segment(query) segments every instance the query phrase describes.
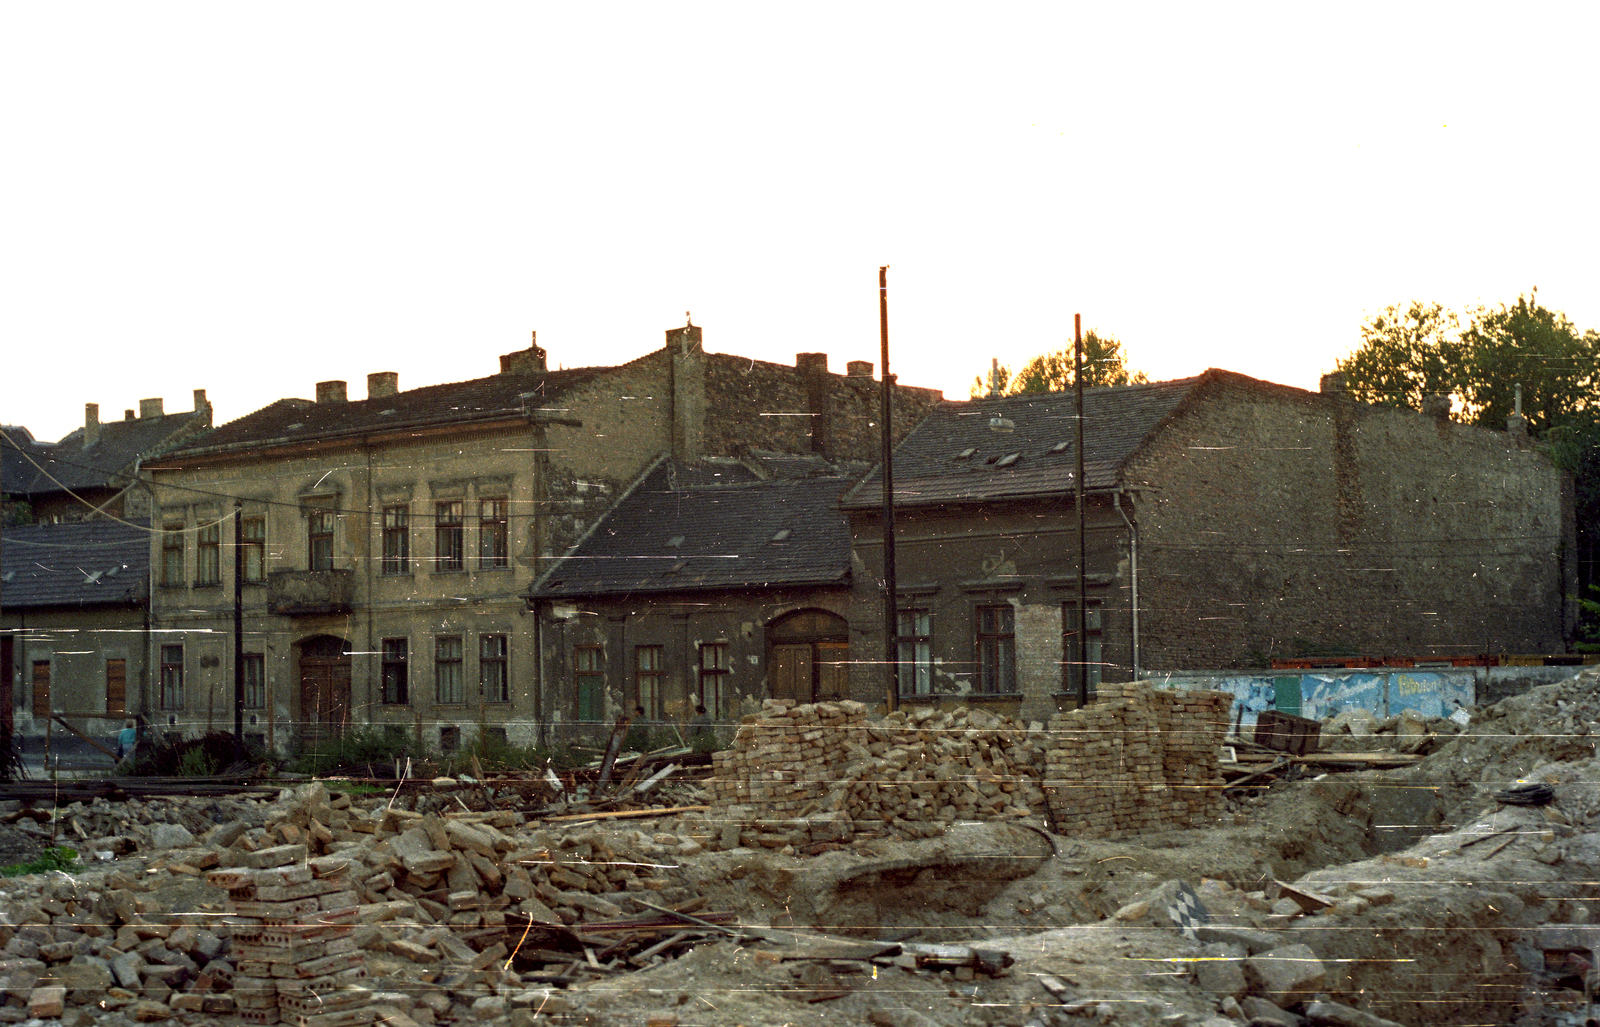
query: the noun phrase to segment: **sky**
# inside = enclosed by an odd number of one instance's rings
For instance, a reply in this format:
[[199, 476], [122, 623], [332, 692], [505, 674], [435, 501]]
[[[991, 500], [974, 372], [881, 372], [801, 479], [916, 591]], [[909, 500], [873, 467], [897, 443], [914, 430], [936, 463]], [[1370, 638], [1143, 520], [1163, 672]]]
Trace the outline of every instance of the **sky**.
[[86, 401], [111, 420], [150, 396], [181, 412], [204, 387], [221, 424], [285, 396], [313, 397], [316, 381], [343, 378], [361, 399], [369, 371], [398, 371], [402, 389], [489, 375], [536, 331], [553, 367], [620, 363], [657, 348], [690, 311], [708, 349], [789, 364], [800, 351], [879, 363], [878, 266], [888, 264], [891, 369], [901, 381], [961, 398], [993, 357], [1013, 366], [1071, 342], [1073, 318], [1123, 341], [1132, 366], [1163, 380], [1216, 366], [1308, 389], [1357, 343], [1365, 317], [1416, 298], [1459, 308], [1512, 301], [1530, 289], [1583, 328], [1600, 327], [1591, 45], [1600, 9], [1578, 4], [1296, 4], [562, 3], [89, 3], [0, 5], [1, 261], [6, 382], [0, 420], [52, 441], [81, 425]]

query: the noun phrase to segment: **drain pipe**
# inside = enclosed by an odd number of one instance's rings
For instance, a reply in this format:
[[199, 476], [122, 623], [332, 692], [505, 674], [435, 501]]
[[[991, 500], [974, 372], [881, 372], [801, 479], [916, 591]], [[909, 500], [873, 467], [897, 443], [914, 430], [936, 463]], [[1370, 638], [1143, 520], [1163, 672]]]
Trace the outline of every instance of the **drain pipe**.
[[1131, 611], [1132, 633], [1131, 658], [1133, 679], [1138, 680], [1141, 673], [1139, 639], [1139, 588], [1138, 533], [1137, 525], [1129, 518], [1121, 503], [1123, 489], [1116, 489], [1113, 493], [1114, 506], [1129, 530], [1131, 571]]

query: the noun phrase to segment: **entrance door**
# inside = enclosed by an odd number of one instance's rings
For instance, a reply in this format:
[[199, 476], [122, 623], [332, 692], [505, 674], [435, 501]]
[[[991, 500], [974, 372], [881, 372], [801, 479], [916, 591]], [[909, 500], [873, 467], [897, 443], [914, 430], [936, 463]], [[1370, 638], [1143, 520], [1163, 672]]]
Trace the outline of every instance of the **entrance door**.
[[850, 696], [848, 625], [844, 618], [825, 610], [802, 610], [787, 615], [772, 623], [767, 630], [769, 644], [768, 689], [772, 697], [806, 703], [846, 698]]
[[301, 736], [303, 742], [311, 743], [339, 738], [350, 717], [351, 667], [347, 642], [331, 636], [318, 636], [301, 644], [300, 662], [300, 702]]

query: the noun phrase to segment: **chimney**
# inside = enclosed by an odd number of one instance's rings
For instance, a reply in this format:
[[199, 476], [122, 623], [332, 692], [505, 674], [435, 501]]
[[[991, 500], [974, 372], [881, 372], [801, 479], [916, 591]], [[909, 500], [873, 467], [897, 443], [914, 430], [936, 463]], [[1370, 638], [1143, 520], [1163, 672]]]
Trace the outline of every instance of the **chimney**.
[[347, 383], [342, 380], [333, 380], [316, 383], [316, 404], [341, 404], [347, 402]]
[[1347, 378], [1343, 372], [1336, 371], [1322, 375], [1320, 379], [1319, 392], [1325, 395], [1344, 395], [1348, 393]]
[[831, 416], [830, 399], [827, 378], [827, 353], [796, 353], [796, 366], [807, 395], [807, 402], [810, 415], [808, 429], [810, 451], [826, 457], [831, 455]]
[[135, 411], [131, 409], [125, 409], [125, 421], [131, 421], [135, 419]]
[[201, 415], [202, 424], [206, 427], [211, 427], [212, 410], [205, 389], [194, 389], [193, 394], [193, 409], [195, 413]]
[[857, 360], [847, 362], [847, 373], [850, 378], [873, 378], [874, 362]]
[[100, 428], [98, 403], [85, 403], [85, 422], [84, 447], [87, 448], [94, 445], [98, 440]]
[[537, 331], [531, 332], [531, 343], [528, 349], [500, 356], [500, 373], [537, 374], [547, 371], [546, 351], [537, 345]]
[[667, 356], [671, 387], [671, 453], [675, 459], [685, 462], [695, 462], [701, 458], [704, 446], [707, 415], [706, 359], [702, 343], [702, 328], [691, 323], [666, 331], [664, 350]]
[[396, 395], [398, 391], [398, 373], [390, 371], [369, 373], [367, 377], [368, 398], [372, 399]]
[[1450, 395], [1436, 394], [1431, 394], [1424, 397], [1422, 405], [1422, 413], [1426, 416], [1439, 421], [1449, 421], [1452, 404]]
[[828, 358], [826, 353], [796, 353], [796, 368], [802, 373], [827, 373]]
[[1526, 437], [1528, 433], [1528, 419], [1520, 413], [1511, 413], [1507, 419], [1507, 430], [1510, 435]]
[[164, 415], [163, 407], [164, 403], [163, 397], [140, 399], [139, 415], [140, 419], [161, 419]]

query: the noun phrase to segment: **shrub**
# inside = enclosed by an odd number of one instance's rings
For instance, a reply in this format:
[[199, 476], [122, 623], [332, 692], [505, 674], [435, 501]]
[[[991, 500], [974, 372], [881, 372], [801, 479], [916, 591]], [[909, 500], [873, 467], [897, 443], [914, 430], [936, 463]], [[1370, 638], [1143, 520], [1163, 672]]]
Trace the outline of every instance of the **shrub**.
[[412, 752], [411, 740], [376, 727], [367, 726], [347, 730], [335, 738], [322, 739], [299, 748], [290, 766], [296, 772], [316, 776], [338, 773], [348, 773], [355, 776], [378, 777], [392, 776], [395, 760], [408, 756], [419, 757], [423, 754]]
[[78, 853], [74, 849], [63, 847], [53, 847], [45, 850], [32, 861], [0, 867], [0, 876], [13, 877], [36, 873], [63, 872], [80, 869], [76, 863]]

